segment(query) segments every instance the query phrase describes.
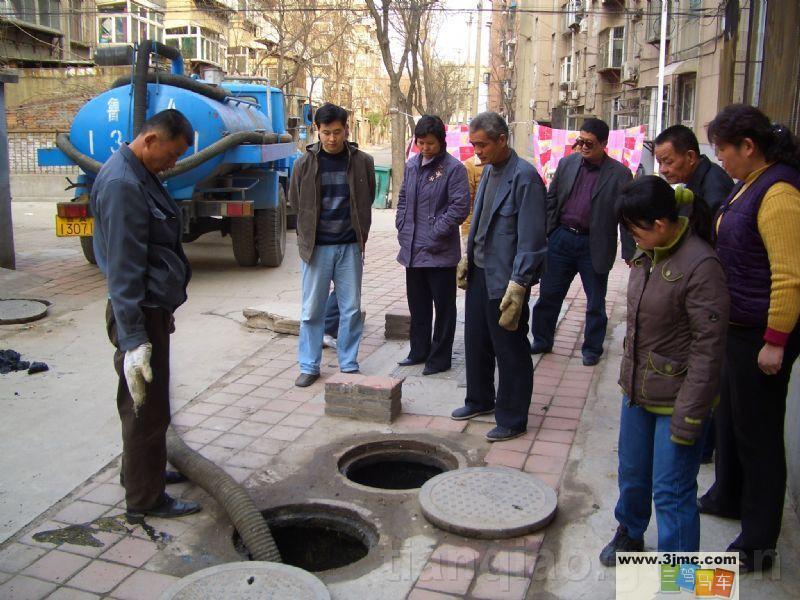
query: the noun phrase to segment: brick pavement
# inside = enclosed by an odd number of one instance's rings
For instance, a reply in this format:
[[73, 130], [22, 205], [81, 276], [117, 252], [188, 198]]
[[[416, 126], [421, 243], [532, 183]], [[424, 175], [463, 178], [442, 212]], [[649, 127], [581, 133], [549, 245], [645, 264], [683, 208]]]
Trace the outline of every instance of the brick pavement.
[[[123, 490], [118, 483], [118, 467], [113, 463], [0, 548], [0, 598], [154, 598], [176, 578], [163, 558], [166, 545], [207, 524], [207, 512], [176, 520], [147, 519], [158, 534], [155, 538], [140, 526], [127, 525], [119, 516], [124, 512]], [[174, 415], [173, 423], [190, 446], [218, 464], [241, 483], [265, 469], [278, 454], [298, 443], [314, 445], [307, 431], [325, 416], [321, 398], [326, 380], [336, 373], [334, 353], [325, 352], [321, 378], [309, 388], [299, 389], [292, 386], [298, 371], [296, 360], [296, 337], [277, 335]], [[488, 465], [500, 465], [532, 473], [558, 489], [591, 386], [595, 369], [582, 366], [580, 355], [585, 303], [578, 281], [570, 289], [571, 304], [558, 329], [553, 353], [544, 356], [536, 367], [528, 433], [521, 438], [491, 445], [485, 459]], [[531, 582], [545, 531], [508, 541], [486, 542], [444, 534], [407, 597], [413, 600], [442, 598], [523, 599]], [[387, 343], [383, 337], [385, 311], [406, 307], [402, 268], [394, 260], [396, 252], [393, 233], [376, 233], [368, 246], [362, 299], [368, 313], [359, 358], [364, 360]], [[483, 435], [492, 425], [485, 422], [455, 422], [446, 417], [403, 414], [392, 424], [395, 432], [422, 429]], [[88, 522], [96, 545], [45, 542], [35, 533]], [[614, 304], [623, 300], [627, 273], [623, 265], [612, 273], [608, 295], [610, 315]], [[42, 260], [34, 267], [44, 276], [63, 277], [54, 266]], [[173, 493], [192, 493], [193, 485], [181, 484], [170, 488]], [[457, 407], [464, 393], [453, 384], [453, 403]]]

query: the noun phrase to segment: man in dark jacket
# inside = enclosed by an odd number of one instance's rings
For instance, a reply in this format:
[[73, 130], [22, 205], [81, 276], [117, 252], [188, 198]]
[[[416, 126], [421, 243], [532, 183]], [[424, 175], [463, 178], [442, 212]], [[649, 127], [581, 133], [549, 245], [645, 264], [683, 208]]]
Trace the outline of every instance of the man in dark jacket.
[[357, 357], [363, 325], [360, 302], [364, 251], [371, 223], [371, 207], [375, 193], [374, 159], [347, 141], [348, 127], [348, 113], [342, 108], [327, 102], [315, 112], [314, 121], [319, 133], [320, 141], [307, 147], [305, 154], [295, 162], [289, 189], [289, 203], [297, 208], [297, 237], [302, 266], [302, 303], [298, 359], [301, 372], [295, 383], [299, 387], [307, 387], [319, 378], [325, 322], [326, 304], [333, 281], [340, 314], [337, 348], [340, 371], [350, 373], [359, 372]]
[[[470, 141], [485, 169], [477, 191], [466, 255], [459, 264], [457, 273], [459, 286], [467, 290], [465, 308], [465, 346], [467, 381], [465, 405], [452, 412], [453, 420], [462, 420], [496, 411], [496, 426], [485, 435], [490, 442], [512, 439], [525, 434], [533, 384], [533, 369], [527, 337], [529, 288], [539, 280], [546, 254], [546, 217], [544, 184], [534, 167], [519, 157], [508, 145], [508, 126], [499, 114], [488, 112], [479, 114], [470, 123]], [[494, 384], [495, 362], [499, 373], [497, 392]]]
[[[541, 280], [539, 298], [533, 310], [532, 323], [533, 344], [531, 349], [533, 354], [547, 353], [552, 350], [558, 317], [563, 301], [576, 274], [580, 275], [587, 301], [583, 348], [583, 364], [589, 366], [597, 364], [602, 353], [607, 323], [605, 301], [609, 271], [613, 267], [617, 246], [617, 205], [620, 188], [633, 178], [629, 169], [605, 153], [609, 132], [607, 124], [600, 119], [590, 118], [583, 123], [575, 145], [579, 151], [564, 158], [559, 162], [552, 182], [547, 193], [548, 235], [547, 269]], [[623, 258], [629, 260], [633, 254], [633, 247], [623, 244]]]
[[106, 311], [108, 336], [116, 348], [114, 363], [119, 376], [117, 404], [122, 426], [123, 448], [121, 478], [123, 482], [128, 512], [160, 517], [176, 517], [196, 512], [201, 509], [198, 503], [174, 499], [165, 493], [165, 484], [176, 480], [177, 473], [166, 474], [166, 433], [170, 420], [169, 387], [169, 336], [174, 330], [173, 310], [185, 302], [190, 269], [181, 245], [182, 222], [180, 209], [159, 181], [157, 174], [172, 167], [193, 141], [194, 133], [189, 121], [177, 110], [171, 109], [157, 114], [144, 124], [140, 133], [129, 145], [124, 145], [103, 165], [92, 187], [91, 208], [95, 220], [93, 245], [98, 265], [107, 277], [109, 300]]
[[675, 125], [666, 129], [656, 137], [654, 153], [659, 165], [659, 172], [671, 185], [683, 184], [707, 204], [712, 215], [716, 213], [722, 203], [730, 193], [734, 184], [733, 180], [722, 168], [700, 153], [699, 143], [693, 131], [684, 125]]

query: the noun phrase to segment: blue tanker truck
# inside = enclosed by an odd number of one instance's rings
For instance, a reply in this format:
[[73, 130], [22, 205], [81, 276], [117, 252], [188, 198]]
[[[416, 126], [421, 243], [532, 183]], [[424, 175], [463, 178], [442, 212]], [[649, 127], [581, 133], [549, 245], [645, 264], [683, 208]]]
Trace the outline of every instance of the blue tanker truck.
[[[90, 100], [75, 116], [69, 132], [57, 135], [56, 148], [38, 149], [39, 164], [43, 166], [79, 166], [82, 172], [74, 184], [74, 199], [57, 204], [56, 235], [79, 237], [84, 255], [89, 262], [95, 263], [92, 243], [93, 221], [88, 201], [93, 181], [103, 162], [124, 143], [135, 138], [146, 118], [169, 107], [179, 110], [190, 120], [194, 130], [194, 143], [172, 169], [159, 175], [167, 189], [180, 206], [184, 217], [184, 242], [191, 242], [206, 232], [217, 231], [231, 235], [235, 260], [239, 265], [276, 267], [281, 264], [285, 252], [287, 215], [286, 194], [291, 168], [298, 153], [296, 144], [286, 130], [283, 92], [279, 89], [251, 81], [227, 81], [214, 85], [183, 75], [183, 58], [177, 49], [153, 41], [144, 41], [136, 47], [111, 48], [101, 64], [133, 64], [132, 75], [118, 79], [109, 90]], [[171, 73], [150, 69], [151, 54], [171, 61]]]

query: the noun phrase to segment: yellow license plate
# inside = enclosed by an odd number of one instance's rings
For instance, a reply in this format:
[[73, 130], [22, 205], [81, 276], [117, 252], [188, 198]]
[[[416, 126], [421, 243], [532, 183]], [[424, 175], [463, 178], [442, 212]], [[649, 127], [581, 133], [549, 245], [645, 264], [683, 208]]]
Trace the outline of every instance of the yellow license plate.
[[79, 236], [93, 236], [93, 217], [79, 218], [67, 218], [56, 216], [56, 234], [58, 237]]

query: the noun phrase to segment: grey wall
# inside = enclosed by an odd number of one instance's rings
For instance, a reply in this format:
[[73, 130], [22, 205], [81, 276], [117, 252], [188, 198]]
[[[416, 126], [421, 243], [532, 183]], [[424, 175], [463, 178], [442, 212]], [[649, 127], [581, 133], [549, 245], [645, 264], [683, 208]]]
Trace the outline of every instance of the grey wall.
[[789, 495], [794, 507], [795, 512], [800, 516], [800, 362], [796, 362], [794, 367], [787, 400], [787, 411], [785, 425], [785, 433], [789, 483]]

